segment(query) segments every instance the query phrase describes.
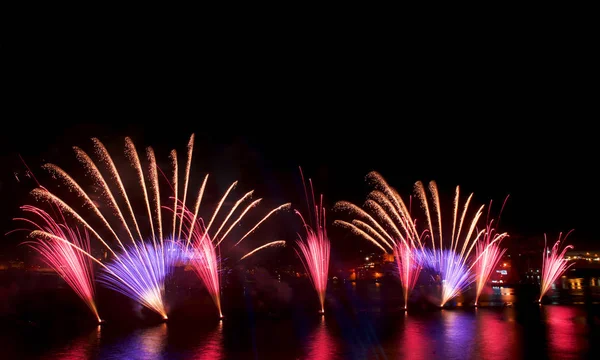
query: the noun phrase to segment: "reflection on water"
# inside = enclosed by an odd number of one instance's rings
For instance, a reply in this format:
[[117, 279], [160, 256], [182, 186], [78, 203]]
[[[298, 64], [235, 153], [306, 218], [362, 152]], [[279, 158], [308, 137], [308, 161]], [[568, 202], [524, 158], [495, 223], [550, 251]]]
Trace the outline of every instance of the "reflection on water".
[[587, 351], [589, 347], [588, 339], [587, 335], [588, 331], [586, 324], [586, 319], [581, 309], [561, 306], [544, 306], [542, 309], [547, 329], [548, 346], [552, 355], [551, 358], [562, 359], [566, 359], [577, 358], [577, 354], [583, 351]]
[[65, 346], [60, 348], [55, 351], [45, 355], [41, 358], [48, 359], [80, 360], [84, 360], [92, 358], [97, 350], [100, 344], [101, 326], [98, 326], [88, 333], [79, 337], [77, 337]]
[[309, 337], [306, 345], [307, 353], [306, 359], [319, 360], [330, 360], [339, 358], [338, 347], [334, 338], [327, 327], [325, 316], [321, 316], [320, 322]]
[[501, 311], [490, 309], [475, 309], [475, 314], [476, 328], [473, 335], [478, 336], [478, 341], [473, 343], [477, 346], [476, 353], [478, 357], [492, 360], [499, 359], [506, 359], [509, 355], [514, 358], [518, 358], [521, 341], [520, 336], [520, 328], [514, 322], [514, 308], [507, 308]]
[[[203, 359], [213, 360], [228, 359], [411, 359], [415, 360], [428, 359], [577, 359], [598, 358], [600, 318], [598, 306], [544, 305], [516, 303], [513, 307], [465, 307], [458, 309], [420, 309], [414, 306], [404, 313], [400, 295], [395, 300], [384, 284], [365, 286], [348, 284], [331, 299], [325, 316], [320, 315], [313, 309], [295, 308], [288, 313], [262, 316], [251, 307], [241, 315], [227, 317], [223, 320], [195, 318], [146, 327], [122, 329], [119, 323], [112, 323], [88, 330], [61, 335], [53, 334], [56, 328], [42, 331], [0, 332], [0, 344], [8, 348], [0, 353], [0, 358], [19, 359]], [[515, 295], [501, 288], [496, 299], [494, 288], [488, 296], [488, 302], [502, 301]]]
[[168, 327], [166, 322], [156, 326], [140, 329], [128, 334], [124, 334], [118, 337], [107, 340], [105, 345], [103, 338], [101, 350], [99, 354], [99, 359], [130, 359], [134, 360], [151, 359], [167, 359], [164, 352], [165, 346], [167, 341]]
[[399, 342], [400, 347], [398, 350], [399, 355], [398, 358], [413, 360], [428, 359], [432, 353], [430, 346], [427, 342], [427, 337], [428, 337], [426, 325], [420, 320], [410, 316], [405, 311], [404, 320], [404, 331], [401, 332], [401, 339]]
[[204, 339], [200, 340], [200, 345], [195, 349], [191, 358], [198, 360], [219, 360], [225, 358], [223, 340], [223, 320], [219, 320], [218, 324], [213, 331], [206, 334]]
[[475, 314], [471, 312], [460, 312], [445, 310], [441, 310], [443, 325], [443, 348], [439, 349], [438, 354], [443, 354], [448, 359], [462, 359], [471, 357], [472, 349], [474, 343], [470, 340], [475, 336], [476, 323], [475, 325]]

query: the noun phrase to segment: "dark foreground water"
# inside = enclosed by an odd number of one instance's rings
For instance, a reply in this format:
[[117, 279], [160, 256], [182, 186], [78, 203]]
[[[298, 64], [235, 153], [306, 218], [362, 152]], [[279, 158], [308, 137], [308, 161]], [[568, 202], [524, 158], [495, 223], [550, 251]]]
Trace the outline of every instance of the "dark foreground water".
[[189, 317], [181, 316], [166, 323], [148, 322], [134, 323], [112, 319], [101, 326], [60, 323], [47, 327], [37, 324], [23, 324], [3, 329], [0, 335], [0, 359], [208, 359], [425, 359], [600, 359], [600, 322], [597, 304], [547, 304], [540, 306], [528, 301], [511, 303], [515, 299], [511, 292], [496, 294], [496, 298], [508, 302], [510, 306], [482, 307], [461, 307], [450, 309], [418, 308], [404, 312], [395, 299], [395, 305], [385, 306], [385, 285], [364, 284], [340, 287], [329, 294], [327, 313], [322, 316], [303, 307], [277, 313], [254, 311], [254, 303], [244, 311], [228, 315], [222, 322], [214, 317]]

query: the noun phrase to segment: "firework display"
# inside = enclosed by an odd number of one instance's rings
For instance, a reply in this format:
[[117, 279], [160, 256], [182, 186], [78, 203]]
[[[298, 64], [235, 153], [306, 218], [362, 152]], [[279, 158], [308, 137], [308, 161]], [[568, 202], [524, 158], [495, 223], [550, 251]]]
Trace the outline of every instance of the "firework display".
[[377, 172], [371, 172], [366, 178], [375, 184], [375, 189], [369, 195], [365, 204], [366, 210], [345, 201], [339, 202], [335, 206], [337, 210], [345, 210], [358, 217], [350, 222], [337, 220], [333, 223], [347, 228], [356, 234], [361, 236], [377, 246], [386, 253], [393, 252], [396, 258], [398, 274], [401, 281], [405, 302], [403, 306], [407, 307], [410, 294], [418, 279], [422, 266], [416, 253], [424, 250], [423, 240], [426, 232], [419, 233], [409, 210], [402, 198]]
[[17, 218], [32, 225], [37, 229], [32, 235], [33, 241], [28, 241], [24, 243], [41, 254], [45, 262], [62, 277], [65, 281], [85, 303], [99, 322], [102, 322], [95, 301], [94, 273], [91, 259], [82, 252], [90, 253], [90, 241], [88, 233], [67, 225], [63, 216], [59, 215], [61, 222], [59, 223], [43, 210], [35, 207], [26, 205], [21, 208], [26, 212], [35, 215], [36, 220], [25, 218]]
[[480, 241], [476, 244], [475, 259], [473, 267], [474, 269], [476, 280], [476, 287], [475, 306], [477, 306], [479, 298], [484, 288], [497, 265], [506, 251], [506, 249], [500, 249], [500, 242], [509, 235], [506, 233], [498, 234], [493, 227], [493, 220], [486, 225], [486, 230]]
[[408, 306], [408, 301], [410, 293], [417, 283], [421, 269], [421, 265], [418, 260], [417, 255], [413, 249], [408, 244], [402, 243], [396, 245], [394, 248], [394, 257], [395, 257], [399, 275], [403, 289], [404, 303], [404, 309], [406, 310]]
[[[541, 303], [542, 299], [552, 285], [573, 263], [569, 263], [569, 260], [565, 259], [565, 253], [574, 246], [568, 245], [561, 250], [560, 249], [561, 244], [568, 237], [569, 233], [563, 237], [560, 233], [557, 240], [551, 248], [544, 247], [540, 285], [541, 285], [539, 301]], [[546, 236], [544, 236], [546, 245], [547, 241]]]
[[[421, 270], [424, 266], [440, 276], [441, 294], [439, 306], [443, 306], [449, 301], [465, 290], [478, 278], [486, 282], [495, 264], [487, 254], [492, 254], [493, 248], [506, 234], [494, 235], [491, 226], [481, 231], [475, 230], [482, 213], [483, 205], [472, 216], [468, 216], [472, 194], [467, 198], [460, 212], [460, 188], [456, 187], [452, 219], [452, 232], [445, 235], [443, 224], [439, 193], [435, 182], [429, 182], [429, 197], [422, 182], [415, 183], [415, 193], [420, 201], [427, 228], [420, 233], [410, 210], [396, 190], [391, 187], [379, 173], [373, 171], [367, 175], [367, 179], [376, 187], [369, 195], [365, 205], [366, 211], [353, 204], [343, 201], [336, 204], [337, 209], [346, 211], [357, 217], [350, 222], [336, 220], [336, 224], [345, 227], [374, 244], [385, 252], [394, 251], [398, 268], [398, 273], [402, 283], [406, 308], [410, 293], [417, 281]], [[471, 261], [475, 246], [480, 238], [487, 238], [487, 243], [482, 244], [481, 251], [476, 258], [483, 261]], [[479, 276], [472, 275], [472, 267], [479, 262]]]
[[319, 298], [321, 308], [320, 313], [324, 314], [324, 306], [327, 287], [329, 269], [330, 253], [330, 243], [326, 229], [326, 220], [325, 209], [323, 205], [323, 195], [321, 195], [319, 203], [317, 205], [311, 178], [309, 181], [311, 192], [312, 203], [310, 202], [307, 188], [301, 168], [300, 170], [308, 208], [309, 214], [314, 220], [312, 226], [306, 223], [304, 218], [298, 210], [294, 211], [301, 219], [306, 233], [305, 237], [301, 237], [297, 242], [298, 247], [301, 251], [297, 251], [317, 293]]
[[[30, 192], [36, 200], [45, 204], [21, 206], [26, 215], [15, 219], [28, 225], [29, 239], [23, 243], [35, 251], [46, 264], [59, 275], [86, 305], [98, 322], [102, 322], [96, 302], [96, 281], [106, 288], [123, 295], [167, 321], [170, 308], [166, 298], [167, 288], [172, 289], [170, 280], [178, 266], [190, 272], [192, 282], [202, 283], [215, 306], [218, 317], [223, 318], [223, 284], [233, 283], [223, 275], [239, 270], [254, 274], [243, 261], [266, 249], [285, 247], [288, 241], [269, 239], [269, 235], [262, 236], [259, 244], [250, 245], [248, 239], [256, 236], [259, 228], [281, 211], [291, 209], [291, 202], [260, 211], [263, 198], [254, 198], [254, 190], [235, 196], [238, 182], [228, 183], [216, 194], [209, 189], [209, 174], [193, 181], [194, 134], [187, 143], [185, 158], [181, 164], [176, 150], [171, 151], [166, 162], [167, 172], [159, 167], [153, 148], [147, 147], [142, 155], [129, 137], [125, 138], [123, 158], [113, 156], [100, 140], [92, 137], [93, 153], [73, 147], [80, 168], [67, 172], [57, 165], [49, 163], [42, 166], [56, 182], [38, 186]], [[498, 230], [499, 219], [484, 218], [484, 205], [474, 207], [472, 193], [462, 198], [460, 186], [455, 188], [449, 214], [444, 209], [436, 182], [416, 182], [409, 197], [404, 197], [374, 170], [365, 177], [371, 188], [362, 207], [347, 201], [338, 201], [332, 210], [352, 216], [350, 220], [336, 219], [333, 224], [361, 237], [384, 254], [381, 264], [366, 263], [361, 269], [369, 268], [377, 282], [389, 272], [371, 269], [386, 266], [400, 282], [404, 310], [410, 309], [423, 296], [437, 308], [468, 303], [479, 306], [481, 295], [494, 274], [506, 252], [502, 246], [509, 234]], [[293, 210], [300, 219], [302, 228], [289, 255], [298, 256], [319, 300], [319, 313], [324, 314], [330, 267], [331, 248], [323, 193], [316, 197], [311, 178], [306, 181], [300, 168], [308, 212]], [[544, 247], [540, 277], [540, 303], [557, 279], [572, 265], [564, 256], [572, 245], [561, 246], [567, 237], [560, 234], [552, 247]], [[286, 269], [286, 274], [299, 279], [303, 278], [302, 270]], [[413, 211], [413, 199], [420, 206]], [[215, 310], [206, 295], [209, 309]]]
[[[192, 136], [188, 144], [182, 200], [177, 200], [177, 186], [178, 182], [177, 167], [177, 153], [173, 150], [171, 155], [174, 171], [172, 181], [175, 197], [172, 210], [173, 216], [173, 235], [183, 249], [184, 256], [190, 260], [190, 264], [194, 272], [203, 283], [211, 296], [221, 319], [223, 316], [221, 302], [221, 285], [220, 274], [221, 266], [220, 245], [238, 224], [239, 225], [249, 212], [260, 204], [262, 198], [250, 201], [254, 191], [250, 191], [238, 198], [222, 220], [218, 220], [218, 215], [238, 182], [231, 183], [213, 210], [208, 223], [199, 215], [209, 175], [206, 175], [199, 189], [192, 211], [186, 204], [194, 144], [194, 137]], [[273, 215], [282, 210], [289, 209], [291, 203], [286, 203], [271, 210], [248, 231], [235, 242], [234, 247], [250, 236], [262, 224]], [[260, 249], [277, 244], [281, 242], [272, 242], [256, 249], [247, 254], [243, 258], [250, 256]], [[236, 217], [236, 210], [241, 207], [243, 208]]]
[[[258, 205], [261, 199], [252, 201], [233, 222], [227, 223], [238, 207], [252, 195], [252, 191], [247, 193], [235, 203], [224, 220], [219, 223], [215, 221], [220, 209], [237, 182], [233, 183], [217, 205], [208, 225], [204, 226], [202, 218], [198, 215], [208, 176], [204, 180], [200, 188], [192, 212], [186, 206], [194, 140], [193, 134], [188, 143], [188, 153], [183, 180], [183, 189], [179, 192], [177, 152], [173, 150], [170, 155], [173, 171], [171, 189], [173, 193], [172, 208], [161, 204], [157, 164], [153, 148], [146, 148], [148, 169], [145, 175], [138, 152], [130, 138], [125, 138], [125, 153], [139, 186], [134, 196], [127, 190], [122, 175], [104, 144], [96, 138], [92, 139], [98, 159], [98, 164], [82, 149], [74, 147], [77, 158], [83, 165], [88, 175], [100, 191], [100, 199], [93, 201], [94, 194], [87, 193], [83, 186], [64, 170], [53, 164], [43, 165], [55, 178], [61, 179], [83, 204], [84, 212], [79, 212], [59, 196], [40, 186], [31, 192], [37, 199], [47, 201], [63, 213], [70, 215], [81, 226], [98, 240], [106, 250], [109, 260], [106, 264], [94, 258], [90, 253], [89, 242], [82, 246], [52, 229], [36, 229], [31, 236], [43, 237], [48, 241], [78, 252], [80, 258], [94, 261], [101, 266], [100, 281], [108, 287], [129, 297], [167, 319], [167, 310], [165, 300], [165, 282], [181, 251], [173, 251], [175, 246], [182, 247], [196, 273], [204, 283], [217, 305], [221, 316], [219, 288], [219, 258], [216, 254], [218, 246], [250, 210]], [[251, 234], [265, 221], [277, 211], [289, 208], [290, 204], [284, 204], [272, 210], [235, 243], [236, 246]], [[172, 219], [164, 221], [172, 227], [169, 234], [164, 230], [162, 210], [171, 210]], [[56, 258], [57, 266], [63, 267], [70, 260], [64, 256]], [[209, 237], [209, 231], [212, 225], [219, 228]], [[41, 249], [48, 244], [38, 244], [34, 248]], [[92, 222], [102, 224], [101, 228], [93, 226]], [[142, 201], [131, 200], [141, 196]], [[49, 214], [47, 221], [53, 221]], [[90, 297], [86, 292], [84, 300]], [[228, 225], [227, 231], [221, 231]], [[90, 212], [94, 219], [89, 219]]]

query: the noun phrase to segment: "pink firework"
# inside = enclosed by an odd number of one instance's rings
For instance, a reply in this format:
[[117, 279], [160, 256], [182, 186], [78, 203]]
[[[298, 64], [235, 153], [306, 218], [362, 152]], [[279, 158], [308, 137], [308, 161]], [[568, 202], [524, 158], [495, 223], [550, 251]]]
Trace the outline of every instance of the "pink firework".
[[[559, 252], [561, 242], [565, 240], [568, 237], [569, 233], [562, 239], [562, 233], [560, 233], [557, 240], [551, 249], [549, 249], [544, 245], [544, 250], [542, 266], [541, 283], [541, 289], [539, 301], [540, 303], [544, 295], [545, 295], [557, 278], [561, 276], [573, 263], [569, 264], [569, 260], [565, 259], [565, 253], [574, 246], [570, 245], [567, 245]], [[544, 235], [545, 243], [547, 243], [546, 235]]]
[[350, 222], [337, 220], [333, 223], [349, 229], [354, 233], [362, 237], [378, 247], [387, 254], [393, 252], [396, 262], [399, 276], [403, 290], [405, 311], [407, 309], [408, 299], [418, 279], [422, 267], [421, 262], [425, 256], [423, 242], [427, 234], [426, 230], [420, 233], [416, 227], [416, 221], [411, 218], [412, 197], [409, 198], [408, 206], [396, 190], [391, 187], [379, 173], [372, 172], [367, 175], [367, 179], [375, 185], [375, 189], [368, 195], [364, 210], [357, 206], [345, 201], [338, 202], [334, 208], [341, 210], [345, 210], [358, 217]]
[[[174, 193], [172, 213], [173, 237], [182, 246], [185, 257], [189, 259], [189, 264], [207, 289], [215, 304], [219, 313], [219, 317], [223, 318], [221, 303], [220, 274], [221, 264], [220, 245], [227, 237], [242, 221], [251, 210], [259, 205], [263, 199], [259, 198], [251, 201], [253, 190], [246, 193], [235, 201], [223, 217], [221, 210], [229, 198], [230, 194], [237, 185], [237, 180], [230, 185], [212, 210], [212, 214], [206, 223], [203, 218], [200, 211], [209, 175], [206, 175], [198, 191], [192, 207], [188, 207], [186, 203], [194, 143], [193, 135], [188, 144], [187, 158], [185, 171], [183, 193], [181, 199], [177, 196], [178, 192], [177, 157], [176, 152], [172, 152], [171, 156], [173, 163], [174, 170], [171, 186]], [[291, 204], [287, 203], [279, 206], [270, 211], [239, 239], [235, 243], [233, 247], [238, 245], [256, 231], [258, 227], [279, 211], [289, 209]], [[272, 242], [248, 253], [245, 258], [268, 245], [274, 246], [281, 242]]]
[[398, 272], [403, 290], [404, 300], [404, 309], [407, 310], [408, 300], [410, 294], [417, 282], [421, 269], [419, 262], [414, 250], [406, 243], [397, 243], [394, 249], [394, 255], [398, 268]]
[[[298, 210], [295, 211], [302, 221], [306, 232], [306, 237], [298, 239], [297, 244], [300, 250], [298, 253], [307, 272], [318, 295], [321, 307], [320, 313], [324, 315], [324, 310], [325, 296], [327, 287], [330, 255], [330, 242], [327, 235], [326, 226], [325, 210], [323, 206], [323, 196], [321, 195], [319, 204], [317, 205], [315, 199], [312, 182], [309, 178], [312, 196], [312, 203], [314, 207], [314, 217], [315, 221], [314, 228], [308, 225]], [[308, 198], [308, 193], [301, 168], [300, 171], [304, 186], [307, 203], [310, 212], [311, 204]]]
[[[130, 177], [122, 175], [106, 147], [96, 138], [92, 139], [97, 160], [78, 147], [74, 148], [78, 160], [82, 163], [86, 178], [93, 181], [97, 194], [87, 193], [85, 184], [79, 182], [57, 165], [47, 164], [43, 166], [54, 178], [59, 179], [79, 200], [75, 208], [59, 196], [41, 186], [31, 191], [37, 200], [45, 201], [67, 214], [101, 243], [107, 251], [109, 261], [106, 265], [91, 255], [88, 250], [72, 244], [46, 230], [35, 230], [31, 235], [51, 242], [55, 240], [68, 245], [99, 265], [104, 273], [100, 278], [108, 287], [123, 294], [167, 319], [167, 305], [165, 297], [165, 283], [180, 252], [173, 252], [172, 243], [183, 244], [187, 250], [191, 245], [191, 252], [204, 257], [200, 262], [217, 269], [216, 253], [218, 245], [241, 220], [248, 211], [259, 203], [261, 199], [251, 201], [234, 221], [229, 221], [241, 204], [251, 198], [252, 190], [237, 201], [222, 221], [215, 220], [230, 191], [234, 188], [237, 182], [233, 183], [217, 205], [206, 227], [198, 225], [201, 240], [191, 244], [194, 237], [196, 224], [204, 224], [198, 215], [208, 175], [198, 190], [192, 189], [190, 178], [195, 137], [192, 133], [188, 144], [183, 176], [179, 173], [181, 169], [176, 149], [170, 152], [172, 177], [169, 183], [173, 195], [167, 207], [160, 201], [165, 190], [160, 187], [157, 159], [151, 146], [146, 148], [147, 168], [145, 172], [143, 159], [130, 138], [125, 138], [125, 154], [129, 161], [132, 178], [138, 181], [135, 193], [129, 191], [123, 179]], [[271, 215], [281, 209], [290, 208], [288, 203], [273, 210], [237, 241], [236, 246]], [[172, 217], [163, 217], [163, 211], [172, 204]], [[187, 201], [195, 200], [194, 205], [189, 207], [193, 212], [187, 210]], [[207, 244], [212, 242], [215, 254]], [[83, 205], [85, 212], [79, 213], [79, 208]], [[197, 191], [197, 196], [190, 195]], [[212, 288], [210, 282], [207, 287]]]
[[198, 230], [193, 236], [194, 239], [191, 247], [190, 258], [190, 264], [195, 273], [202, 281], [213, 300], [216, 307], [219, 313], [219, 317], [223, 318], [221, 303], [220, 288], [220, 258], [217, 253], [217, 249], [208, 237], [200, 235]]
[[95, 292], [93, 266], [91, 259], [78, 249], [90, 252], [90, 241], [87, 231], [82, 232], [78, 229], [67, 226], [61, 212], [60, 217], [63, 221], [57, 222], [45, 211], [33, 206], [26, 205], [21, 207], [24, 211], [34, 214], [41, 220], [38, 222], [23, 218], [14, 219], [25, 221], [34, 226], [38, 230], [52, 236], [37, 236], [38, 232], [32, 232], [33, 241], [28, 241], [24, 243], [39, 253], [43, 258], [46, 264], [56, 271], [84, 302], [89, 308], [98, 321], [102, 323], [95, 302]]
[[473, 266], [476, 278], [476, 289], [475, 306], [478, 306], [478, 300], [484, 288], [490, 277], [506, 250], [500, 248], [500, 243], [504, 238], [508, 236], [507, 233], [498, 234], [492, 226], [492, 221], [486, 227], [486, 231], [481, 240], [476, 245], [476, 258]]
[[[183, 212], [185, 224], [184, 236], [189, 239], [189, 243], [184, 250], [187, 258], [189, 259], [189, 264], [194, 272], [203, 283], [210, 295], [219, 313], [219, 317], [223, 318], [220, 293], [220, 258], [217, 254], [217, 248], [206, 232], [206, 228], [203, 224], [201, 219], [194, 219], [193, 214], [186, 208]], [[186, 230], [189, 234], [185, 234]]]
[[[251, 191], [238, 200], [215, 232], [209, 233], [210, 228], [222, 204], [230, 191], [227, 191], [213, 214], [210, 222], [206, 226], [202, 218], [198, 216], [198, 206], [193, 214], [186, 206], [181, 210], [182, 218], [182, 232], [181, 243], [185, 256], [189, 260], [189, 264], [195, 273], [205, 286], [218, 310], [219, 317], [223, 318], [221, 302], [220, 273], [221, 267], [220, 244], [230, 232], [240, 221], [249, 210], [258, 204], [261, 198], [247, 205], [245, 210], [241, 212], [237, 219], [229, 224], [227, 222], [240, 204], [248, 199], [252, 193]], [[235, 247], [255, 230], [258, 226], [276, 212], [288, 208], [290, 204], [284, 204], [272, 210], [248, 232], [236, 242]], [[285, 244], [285, 241], [276, 241], [264, 245], [243, 256], [243, 259], [266, 247]], [[228, 224], [227, 231], [222, 231]], [[229, 190], [233, 188], [232, 184]]]

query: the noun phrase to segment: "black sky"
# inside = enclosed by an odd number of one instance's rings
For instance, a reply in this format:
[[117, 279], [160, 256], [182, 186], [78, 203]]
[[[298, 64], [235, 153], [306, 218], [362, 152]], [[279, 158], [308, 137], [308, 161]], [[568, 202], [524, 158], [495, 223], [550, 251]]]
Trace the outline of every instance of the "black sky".
[[98, 137], [116, 152], [121, 151], [124, 137], [129, 135], [140, 148], [153, 145], [159, 158], [165, 160], [171, 148], [184, 152], [189, 134], [196, 133], [195, 167], [202, 173], [212, 173], [222, 187], [237, 178], [245, 189], [254, 189], [268, 200], [300, 202], [303, 197], [297, 166], [301, 165], [331, 207], [338, 199], [360, 203], [366, 198], [365, 174], [376, 169], [403, 194], [409, 195], [416, 180], [436, 180], [443, 196], [450, 198], [456, 185], [460, 185], [464, 193], [475, 192], [475, 203], [501, 202], [510, 193], [510, 199], [503, 215], [503, 229], [526, 238], [576, 229], [570, 239], [581, 246], [599, 249], [596, 233], [600, 195], [597, 184], [597, 100], [591, 89], [597, 76], [593, 54], [584, 43], [561, 40], [563, 52], [551, 47], [527, 47], [527, 42], [469, 49], [445, 45], [436, 51], [411, 53], [409, 61], [376, 47], [365, 53], [348, 47], [336, 56], [331, 48], [319, 56], [293, 53], [289, 46], [276, 57], [261, 57], [259, 48], [232, 56], [216, 53], [203, 63], [199, 54], [171, 48], [164, 52], [103, 44], [102, 51], [89, 47], [52, 46], [41, 40], [31, 46], [8, 47], [11, 73], [4, 102], [0, 165], [3, 231], [11, 227], [9, 219], [19, 212], [14, 171], [20, 171], [19, 153], [36, 172], [44, 161], [73, 161], [73, 144], [91, 150], [90, 137]]

